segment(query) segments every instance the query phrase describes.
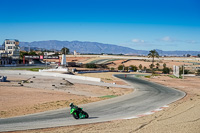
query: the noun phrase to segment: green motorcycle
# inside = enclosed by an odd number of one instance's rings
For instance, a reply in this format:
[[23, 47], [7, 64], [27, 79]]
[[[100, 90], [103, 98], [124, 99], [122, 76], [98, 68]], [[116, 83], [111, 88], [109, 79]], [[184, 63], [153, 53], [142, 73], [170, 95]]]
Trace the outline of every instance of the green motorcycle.
[[80, 119], [89, 118], [89, 117], [88, 113], [82, 110], [83, 109], [76, 106], [73, 106], [75, 107], [71, 108], [70, 114], [72, 114], [75, 119]]

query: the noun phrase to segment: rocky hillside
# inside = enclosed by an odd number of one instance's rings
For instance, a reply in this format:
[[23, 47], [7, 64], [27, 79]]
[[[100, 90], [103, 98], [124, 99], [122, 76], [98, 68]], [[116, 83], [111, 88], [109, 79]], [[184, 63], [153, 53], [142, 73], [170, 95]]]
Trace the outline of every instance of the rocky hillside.
[[[30, 48], [35, 50], [39, 49], [44, 50], [44, 49], [51, 50], [60, 50], [64, 47], [67, 47], [72, 52], [75, 50], [80, 53], [91, 54], [99, 54], [103, 53], [110, 54], [125, 54], [142, 55], [146, 55], [150, 52], [149, 51], [141, 50], [137, 50], [126, 47], [116, 45], [99, 43], [97, 42], [90, 42], [72, 41], [64, 41], [50, 40], [48, 41], [43, 41], [25, 42], [20, 42], [20, 46], [22, 50], [28, 50], [30, 46]], [[156, 50], [158, 51], [160, 55], [175, 56], [181, 56], [189, 54], [190, 55], [196, 55], [200, 54], [200, 51], [168, 51]]]

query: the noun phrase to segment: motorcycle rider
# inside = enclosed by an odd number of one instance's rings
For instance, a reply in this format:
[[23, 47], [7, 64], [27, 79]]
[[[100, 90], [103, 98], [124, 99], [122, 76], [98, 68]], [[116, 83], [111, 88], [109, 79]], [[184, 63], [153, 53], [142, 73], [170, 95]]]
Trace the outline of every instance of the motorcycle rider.
[[77, 114], [79, 117], [79, 114], [81, 110], [82, 109], [72, 103], [71, 103], [68, 105], [72, 108], [70, 109], [75, 108], [76, 109], [78, 114]]
[[72, 103], [71, 103], [68, 105], [72, 108], [70, 109], [75, 108], [80, 108]]
[[[82, 108], [80, 108], [72, 103], [69, 104], [69, 105], [71, 108], [70, 114], [71, 113], [73, 113], [73, 117], [76, 119], [80, 119], [79, 118], [81, 119], [83, 118], [87, 118], [90, 116], [86, 113], [88, 112], [83, 111]], [[74, 112], [77, 114], [74, 115], [73, 111]], [[72, 111], [72, 112], [71, 112], [71, 111]]]

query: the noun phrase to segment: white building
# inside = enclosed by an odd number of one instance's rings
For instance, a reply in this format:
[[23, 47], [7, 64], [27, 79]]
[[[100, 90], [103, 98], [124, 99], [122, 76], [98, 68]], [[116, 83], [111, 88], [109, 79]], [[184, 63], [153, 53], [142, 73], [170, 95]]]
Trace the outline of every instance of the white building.
[[19, 41], [15, 39], [6, 39], [2, 45], [0, 49], [0, 64], [4, 65], [5, 64], [18, 64], [20, 58], [20, 54]]
[[80, 55], [80, 53], [79, 53], [74, 50], [74, 55]]

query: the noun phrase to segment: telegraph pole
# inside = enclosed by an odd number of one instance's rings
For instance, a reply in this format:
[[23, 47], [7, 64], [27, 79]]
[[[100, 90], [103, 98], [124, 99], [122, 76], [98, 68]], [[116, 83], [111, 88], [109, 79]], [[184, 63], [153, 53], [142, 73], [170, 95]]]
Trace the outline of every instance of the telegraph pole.
[[184, 64], [183, 66], [183, 80], [184, 78]]

